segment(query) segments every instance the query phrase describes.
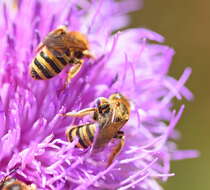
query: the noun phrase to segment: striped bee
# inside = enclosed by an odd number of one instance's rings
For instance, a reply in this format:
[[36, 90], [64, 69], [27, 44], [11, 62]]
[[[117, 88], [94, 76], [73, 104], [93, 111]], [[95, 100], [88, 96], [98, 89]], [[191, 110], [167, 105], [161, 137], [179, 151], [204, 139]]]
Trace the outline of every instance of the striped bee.
[[[61, 114], [62, 116], [81, 117], [88, 115], [92, 115], [94, 122], [92, 123], [88, 123], [81, 125], [76, 125], [72, 126], [66, 130], [66, 134], [68, 141], [72, 142], [75, 138], [79, 138], [76, 147], [84, 149], [92, 145], [95, 146], [92, 148], [97, 149], [102, 148], [109, 143], [111, 139], [119, 139], [120, 141], [113, 150], [108, 160], [108, 167], [112, 163], [114, 159], [124, 146], [124, 132], [120, 130], [126, 123], [129, 119], [130, 115], [130, 104], [128, 100], [122, 95], [118, 93], [111, 95], [108, 99], [103, 97], [99, 98], [96, 102], [96, 108], [88, 108], [81, 110], [77, 112], [69, 112], [65, 114]], [[99, 133], [96, 135], [97, 128]]]
[[39, 80], [46, 80], [51, 78], [55, 76], [59, 73], [68, 65], [72, 66], [69, 71], [65, 86], [70, 83], [71, 79], [79, 72], [83, 64], [85, 58], [93, 58], [89, 51], [89, 44], [86, 36], [76, 31], [69, 31], [65, 26], [61, 26], [48, 34], [45, 38], [39, 45], [36, 50], [37, 54], [30, 65], [30, 73], [33, 78]]
[[35, 184], [27, 185], [23, 182], [19, 180], [18, 180], [15, 178], [7, 176], [7, 177], [4, 178], [0, 183], [0, 190], [35, 190], [37, 189], [35, 185], [33, 185]]

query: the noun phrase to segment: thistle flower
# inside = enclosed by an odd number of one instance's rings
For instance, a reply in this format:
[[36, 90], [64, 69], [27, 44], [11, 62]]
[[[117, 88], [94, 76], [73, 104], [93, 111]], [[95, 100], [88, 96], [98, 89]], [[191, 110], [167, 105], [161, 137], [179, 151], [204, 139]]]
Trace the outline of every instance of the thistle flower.
[[[185, 151], [177, 150], [174, 140], [179, 138], [179, 133], [174, 129], [184, 110], [184, 105], [177, 112], [173, 110], [173, 98], [180, 100], [184, 97], [188, 100], [192, 99], [192, 94], [184, 85], [191, 72], [190, 67], [185, 70], [178, 81], [168, 75], [168, 70], [174, 54], [174, 50], [162, 44], [165, 40], [161, 35], [146, 29], [141, 28], [129, 29], [115, 32], [128, 25], [129, 21], [128, 13], [141, 8], [141, 2], [137, 0], [128, 1], [103, 0], [97, 1], [77, 0], [73, 1], [65, 0], [60, 1], [56, 0], [20, 0], [1, 3], [0, 32], [1, 43], [0, 48], [0, 83], [1, 87], [0, 96], [0, 118], [1, 122], [0, 135], [0, 177], [7, 175], [12, 168], [19, 167], [14, 176], [29, 184], [34, 183], [40, 189], [77, 189], [116, 189], [120, 190], [131, 189], [162, 189], [156, 180], [166, 181], [174, 173], [170, 173], [170, 161], [174, 160], [197, 157], [197, 152], [189, 150]], [[70, 143], [65, 140], [65, 129], [75, 123], [83, 123], [90, 118], [82, 120], [59, 117], [58, 113], [86, 108], [93, 104], [95, 99], [102, 96], [106, 97], [115, 92], [119, 92], [128, 97], [132, 105], [131, 116], [128, 122], [123, 129], [126, 135], [125, 147], [111, 166], [107, 168], [104, 167], [110, 152], [109, 146], [103, 151], [95, 155], [91, 155], [89, 150], [82, 150], [74, 148], [76, 142]], [[91, 46], [91, 51], [97, 56], [94, 62], [87, 61], [82, 69], [63, 92], [59, 91], [66, 77], [65, 71], [48, 81], [36, 81], [31, 78], [28, 71], [28, 67], [34, 56], [34, 50], [47, 33], [61, 25], [67, 25], [70, 30], [77, 30], [87, 35]]]

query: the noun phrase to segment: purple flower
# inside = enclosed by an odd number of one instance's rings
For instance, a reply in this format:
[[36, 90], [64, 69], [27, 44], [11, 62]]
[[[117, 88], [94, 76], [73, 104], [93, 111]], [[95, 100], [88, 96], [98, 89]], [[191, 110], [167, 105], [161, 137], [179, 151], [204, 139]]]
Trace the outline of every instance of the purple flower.
[[[168, 75], [168, 71], [175, 51], [161, 43], [165, 41], [161, 35], [146, 29], [141, 28], [129, 29], [115, 32], [128, 25], [129, 21], [128, 13], [141, 8], [141, 2], [137, 0], [125, 0], [121, 1], [109, 0], [95, 0], [91, 1], [83, 0], [44, 0], [24, 0], [12, 1], [0, 4], [0, 37], [1, 41], [0, 50], [0, 83], [1, 87], [0, 96], [0, 177], [3, 178], [12, 168], [19, 167], [14, 176], [28, 184], [34, 183], [40, 189], [73, 189], [77, 190], [84, 189], [116, 189], [120, 190], [131, 189], [157, 190], [161, 189], [156, 179], [164, 181], [175, 174], [170, 172], [170, 161], [196, 157], [198, 152], [189, 150], [185, 151], [177, 150], [174, 140], [179, 138], [179, 133], [174, 129], [183, 113], [184, 105], [177, 112], [173, 109], [173, 98], [180, 100], [184, 97], [188, 100], [192, 99], [192, 94], [184, 85], [191, 72], [190, 67], [185, 70], [178, 81]], [[132, 106], [131, 117], [123, 129], [126, 135], [126, 141], [125, 146], [112, 165], [106, 169], [105, 167], [110, 151], [111, 142], [105, 150], [97, 154], [90, 155], [90, 151], [73, 148], [76, 142], [70, 143], [66, 141], [65, 129], [73, 124], [83, 123], [91, 118], [75, 119], [68, 117], [61, 117], [57, 114], [92, 106], [98, 97], [107, 97], [114, 92], [119, 92], [128, 97]], [[66, 24], [70, 30], [75, 30], [85, 33], [90, 41], [91, 51], [97, 58], [94, 62], [88, 61], [71, 83], [63, 92], [58, 91], [65, 82], [67, 67], [62, 73], [50, 80], [44, 81], [37, 81], [31, 78], [27, 68], [35, 55], [34, 50], [47, 33], [59, 26]]]

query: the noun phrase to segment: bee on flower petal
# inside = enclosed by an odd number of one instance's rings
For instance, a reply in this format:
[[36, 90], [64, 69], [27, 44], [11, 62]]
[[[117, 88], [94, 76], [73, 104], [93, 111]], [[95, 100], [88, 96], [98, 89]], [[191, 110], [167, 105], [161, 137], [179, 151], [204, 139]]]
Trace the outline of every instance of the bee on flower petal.
[[66, 26], [61, 26], [49, 33], [45, 38], [39, 45], [36, 50], [37, 54], [30, 65], [30, 73], [33, 78], [39, 80], [46, 80], [51, 78], [55, 76], [63, 70], [67, 65], [71, 65], [65, 85], [65, 86], [69, 84], [71, 80], [80, 70], [83, 64], [85, 58], [93, 58], [89, 51], [89, 43], [86, 36], [81, 33], [77, 31], [69, 31]]
[[[124, 145], [125, 138], [124, 133], [121, 129], [126, 123], [129, 119], [130, 115], [130, 104], [127, 98], [121, 94], [117, 93], [111, 95], [108, 99], [103, 97], [97, 99], [96, 106], [95, 108], [88, 108], [81, 110], [77, 112], [70, 112], [61, 115], [65, 116], [78, 117], [82, 117], [88, 115], [92, 115], [94, 122], [92, 123], [88, 123], [80, 125], [76, 125], [72, 126], [66, 130], [66, 134], [68, 141], [72, 142], [75, 138], [79, 138], [76, 147], [84, 149], [92, 145], [94, 149], [104, 148], [112, 139], [119, 139], [120, 141], [112, 151], [112, 152], [108, 159], [108, 167], [112, 163], [115, 158], [120, 152]], [[98, 133], [96, 136], [97, 127], [98, 125]]]

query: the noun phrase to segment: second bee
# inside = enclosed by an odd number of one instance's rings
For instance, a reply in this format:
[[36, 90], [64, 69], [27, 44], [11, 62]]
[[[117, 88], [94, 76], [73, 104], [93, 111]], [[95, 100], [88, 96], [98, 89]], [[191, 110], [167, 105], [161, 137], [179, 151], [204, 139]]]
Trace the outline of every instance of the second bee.
[[89, 44], [86, 36], [76, 31], [69, 31], [65, 26], [61, 26], [48, 34], [38, 47], [36, 51], [37, 53], [30, 66], [30, 73], [33, 78], [39, 80], [46, 80], [51, 78], [55, 76], [59, 73], [68, 65], [72, 66], [69, 71], [65, 86], [69, 83], [74, 76], [79, 72], [83, 64], [85, 58], [93, 58], [89, 51]]

